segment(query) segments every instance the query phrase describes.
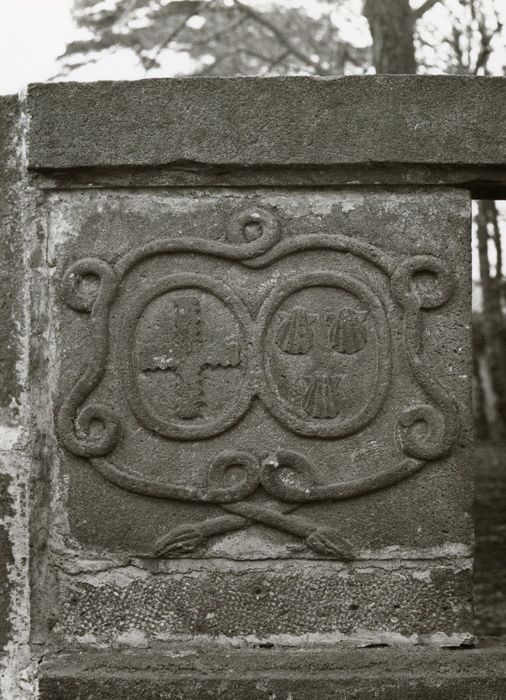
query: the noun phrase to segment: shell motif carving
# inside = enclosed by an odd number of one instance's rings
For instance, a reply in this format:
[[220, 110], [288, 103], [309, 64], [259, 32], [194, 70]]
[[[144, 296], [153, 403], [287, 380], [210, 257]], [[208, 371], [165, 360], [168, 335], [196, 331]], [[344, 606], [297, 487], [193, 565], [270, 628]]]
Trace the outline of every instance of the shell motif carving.
[[281, 283], [264, 303], [257, 317], [255, 346], [259, 348], [258, 371], [263, 379], [259, 388], [259, 396], [279, 422], [296, 434], [321, 438], [339, 438], [356, 432], [373, 420], [382, 406], [390, 381], [391, 366], [389, 326], [382, 301], [370, 287], [357, 278], [343, 273], [323, 270], [294, 277]]
[[302, 402], [302, 406], [307, 414], [313, 418], [322, 419], [331, 419], [336, 417], [339, 412], [338, 395], [338, 386], [342, 378], [341, 376], [334, 374], [330, 374], [323, 372], [316, 372], [314, 376], [309, 378], [309, 385], [303, 396]]
[[341, 353], [348, 354], [353, 354], [363, 349], [367, 342], [367, 329], [365, 323], [368, 315], [368, 311], [360, 311], [350, 308], [344, 308], [338, 311], [337, 318], [333, 324], [330, 331], [330, 343], [333, 349]]
[[279, 326], [276, 336], [276, 342], [283, 352], [293, 355], [299, 355], [308, 353], [313, 346], [314, 342], [314, 332], [312, 325], [315, 319], [315, 315], [310, 315], [306, 309], [301, 307], [296, 307], [293, 311], [286, 316]]

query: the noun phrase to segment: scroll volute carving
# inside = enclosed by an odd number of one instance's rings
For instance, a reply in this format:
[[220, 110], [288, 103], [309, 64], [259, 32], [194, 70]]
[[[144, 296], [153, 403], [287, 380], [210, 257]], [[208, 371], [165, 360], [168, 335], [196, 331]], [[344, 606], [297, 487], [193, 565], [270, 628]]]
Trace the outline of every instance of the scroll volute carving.
[[[426, 462], [448, 453], [458, 437], [459, 421], [454, 401], [422, 361], [424, 313], [442, 306], [452, 297], [454, 277], [440, 259], [425, 254], [398, 261], [375, 247], [352, 238], [314, 234], [283, 239], [281, 223], [273, 211], [252, 207], [231, 216], [227, 242], [193, 238], [161, 238], [120, 257], [114, 264], [92, 257], [71, 263], [62, 277], [62, 301], [83, 318], [92, 336], [90, 360], [60, 405], [56, 426], [61, 443], [73, 454], [86, 458], [104, 478], [122, 489], [156, 498], [217, 504], [225, 514], [167, 532], [153, 547], [156, 556], [181, 556], [195, 551], [212, 537], [260, 523], [299, 537], [319, 556], [348, 560], [353, 557], [353, 546], [335, 530], [293, 513], [302, 503], [351, 499], [394, 485], [422, 468]], [[217, 257], [251, 270], [269, 268], [289, 255], [310, 250], [343, 252], [371, 265], [391, 283], [392, 298], [402, 316], [401, 350], [411, 376], [427, 400], [404, 407], [395, 426], [401, 451], [397, 462], [368, 476], [326, 483], [320, 477], [321, 468], [299, 452], [274, 446], [267, 458], [242, 449], [222, 450], [210, 457], [204, 481], [196, 486], [149, 478], [136, 468], [108, 458], [123, 437], [121, 421], [112, 408], [92, 399], [105, 374], [109, 356], [109, 316], [122, 282], [137, 264], [158, 255], [185, 253]], [[124, 392], [136, 421], [160, 440], [209, 440], [238, 424], [248, 412], [255, 396], [266, 406], [273, 419], [294, 434], [319, 440], [342, 439], [364, 429], [380, 412], [389, 388], [392, 370], [392, 337], [387, 307], [390, 301], [358, 276], [323, 268], [278, 279], [254, 318], [238, 293], [224, 282], [207, 275], [173, 270], [142, 290], [127, 310], [122, 329], [120, 354]], [[205, 372], [233, 373], [234, 396], [221, 402], [206, 391]], [[163, 416], [150, 398], [149, 382], [170, 382], [174, 398]], [[278, 505], [263, 505], [250, 497], [261, 487]], [[417, 274], [430, 275], [431, 285], [417, 286]], [[230, 470], [239, 471], [240, 478], [230, 481]]]

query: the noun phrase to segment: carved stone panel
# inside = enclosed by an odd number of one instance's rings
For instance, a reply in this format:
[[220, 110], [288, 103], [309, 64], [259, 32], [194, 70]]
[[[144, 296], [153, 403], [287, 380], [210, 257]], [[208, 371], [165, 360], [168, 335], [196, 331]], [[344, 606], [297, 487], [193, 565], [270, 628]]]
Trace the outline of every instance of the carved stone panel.
[[467, 242], [468, 202], [465, 194], [443, 190], [437, 193], [202, 191], [179, 190], [159, 193], [90, 191], [52, 194], [49, 206], [49, 257], [56, 270], [53, 279], [54, 314], [59, 333], [55, 345], [55, 419], [60, 458], [56, 476], [55, 529], [60, 545], [87, 556], [124, 558], [150, 570], [175, 571], [176, 560], [313, 560], [325, 560], [355, 567], [366, 561], [433, 559], [443, 565], [456, 556], [465, 570], [470, 538], [467, 451], [469, 423], [469, 328], [462, 302], [470, 292], [462, 271], [468, 264]]

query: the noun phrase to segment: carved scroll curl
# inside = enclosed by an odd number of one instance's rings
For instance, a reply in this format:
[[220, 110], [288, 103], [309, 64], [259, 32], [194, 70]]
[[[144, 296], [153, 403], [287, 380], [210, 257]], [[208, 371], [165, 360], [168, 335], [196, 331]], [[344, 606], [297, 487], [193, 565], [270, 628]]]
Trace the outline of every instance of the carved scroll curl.
[[[118, 280], [112, 268], [103, 260], [96, 258], [86, 258], [75, 262], [66, 270], [62, 283], [62, 294], [65, 301], [74, 310], [91, 314], [90, 328], [92, 339], [90, 346], [92, 357], [86, 369], [63, 402], [58, 413], [56, 426], [59, 437], [65, 446], [76, 455], [90, 457], [105, 455], [113, 449], [118, 440], [120, 428], [118, 419], [110, 409], [98, 403], [90, 404], [80, 411], [79, 407], [99, 384], [104, 374], [109, 350], [109, 340], [108, 325], [110, 304], [117, 288]], [[98, 423], [99, 429], [95, 435], [94, 428]]]
[[[391, 279], [391, 286], [394, 297], [404, 310], [403, 333], [405, 356], [410, 370], [418, 383], [435, 405], [422, 404], [406, 409], [399, 418], [398, 427], [400, 441], [404, 453], [412, 457], [425, 460], [439, 458], [448, 453], [458, 437], [459, 423], [457, 407], [445, 389], [426, 368], [421, 353], [420, 331], [421, 327], [421, 309], [435, 309], [445, 304], [452, 295], [455, 281], [452, 272], [437, 258], [427, 255], [418, 255], [405, 260], [398, 266]], [[423, 275], [424, 286], [416, 283], [416, 275]]]
[[[211, 464], [208, 473], [209, 490], [206, 495], [208, 500], [221, 503], [229, 503], [245, 499], [255, 491], [259, 485], [259, 478], [258, 459], [253, 455], [245, 451], [227, 450], [219, 454]], [[232, 468], [240, 468], [243, 474], [243, 479], [237, 484], [233, 486], [225, 486], [227, 471]]]
[[[254, 250], [264, 252], [273, 245], [279, 238], [279, 223], [276, 217], [266, 209], [258, 207], [248, 207], [237, 212], [230, 218], [228, 229], [228, 237], [231, 242], [238, 244], [244, 244], [246, 242], [248, 246], [248, 253], [251, 248], [251, 243], [255, 246]], [[252, 240], [247, 241], [247, 226], [254, 227], [256, 235]]]
[[[312, 466], [303, 456], [296, 452], [285, 450], [281, 450], [273, 457], [264, 461], [261, 473], [261, 483], [265, 490], [271, 495], [284, 501], [301, 503], [305, 502], [327, 500], [344, 500], [385, 488], [406, 478], [417, 471], [425, 464], [421, 461], [411, 460], [405, 460], [392, 468], [370, 476], [323, 485], [318, 482]], [[291, 472], [290, 478], [286, 478], [286, 472]], [[285, 478], [281, 475], [285, 471]]]
[[[105, 458], [96, 458], [90, 460], [95, 468], [104, 478], [120, 488], [138, 494], [163, 499], [219, 504], [233, 503], [245, 499], [255, 491], [259, 484], [259, 471], [258, 460], [248, 452], [236, 450], [224, 450], [211, 463], [208, 470], [207, 484], [200, 487], [192, 487], [169, 483], [151, 478], [147, 478], [137, 471], [132, 469], [126, 470], [117, 466]], [[226, 471], [233, 467], [238, 468], [243, 474], [243, 478], [234, 484], [226, 485]]]
[[[156, 255], [168, 253], [194, 252], [217, 257], [233, 260], [245, 261], [262, 255], [271, 249], [279, 240], [281, 231], [279, 221], [273, 214], [263, 209], [249, 207], [239, 211], [232, 219], [229, 226], [229, 237], [231, 242], [208, 240], [194, 237], [166, 238], [155, 239], [124, 255], [116, 262], [115, 269], [119, 277], [123, 277], [138, 263]], [[246, 224], [257, 224], [259, 228], [259, 235], [252, 240], [246, 240], [245, 235]]]

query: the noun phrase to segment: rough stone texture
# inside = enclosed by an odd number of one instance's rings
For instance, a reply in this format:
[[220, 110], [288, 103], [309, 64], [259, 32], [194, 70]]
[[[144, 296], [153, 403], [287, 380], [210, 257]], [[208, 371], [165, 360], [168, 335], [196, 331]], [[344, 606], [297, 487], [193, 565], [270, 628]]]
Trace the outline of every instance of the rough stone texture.
[[23, 291], [21, 280], [22, 254], [19, 220], [19, 204], [17, 187], [19, 178], [16, 147], [19, 113], [17, 99], [13, 97], [0, 97], [0, 656], [12, 638], [12, 597], [14, 593], [11, 572], [13, 561], [12, 525], [15, 508], [12, 488], [14, 460], [11, 453], [18, 436], [20, 386], [17, 368], [20, 359], [20, 303]]
[[172, 655], [139, 657], [122, 653], [105, 657], [102, 653], [59, 655], [45, 662], [41, 670], [40, 700], [65, 700], [84, 696], [89, 700], [131, 700], [177, 700], [210, 699], [235, 700], [239, 697], [249, 700], [422, 700], [502, 700], [506, 697], [506, 648], [499, 646], [475, 650], [445, 651], [376, 649], [325, 651], [286, 651], [266, 650], [205, 653], [181, 651]]
[[29, 462], [26, 453], [26, 434], [24, 429], [27, 424], [26, 396], [27, 356], [27, 293], [28, 281], [24, 266], [25, 252], [23, 243], [26, 225], [31, 213], [28, 196], [25, 191], [26, 175], [24, 168], [24, 119], [18, 98], [1, 96], [0, 101], [0, 696], [6, 700], [25, 696], [22, 685], [27, 679], [30, 656], [28, 645], [29, 626], [28, 585], [29, 508], [28, 503]]
[[[499, 110], [506, 105], [506, 90], [503, 79], [455, 77], [368, 76], [331, 79], [310, 78], [159, 80], [91, 84], [65, 83], [30, 86], [28, 107], [32, 120], [31, 131], [30, 168], [59, 168], [122, 165], [154, 165], [183, 160], [211, 163], [250, 165], [355, 163], [363, 161], [366, 153], [371, 162], [395, 162], [453, 164], [468, 162], [502, 164], [505, 133], [490, 115], [491, 104]], [[285, 106], [295, 101], [298, 107], [297, 120]], [[467, 110], [459, 115], [459, 130], [455, 129], [455, 116], [464, 104]], [[227, 124], [227, 138], [223, 139], [223, 124]]]
[[[30, 86], [28, 104], [31, 121], [30, 165], [37, 169], [74, 169], [122, 166], [161, 166], [170, 164], [189, 175], [196, 168], [222, 167], [217, 177], [226, 183], [232, 167], [256, 169], [251, 182], [258, 182], [259, 167], [269, 167], [261, 176], [268, 180], [275, 168], [305, 166], [299, 178], [301, 184], [309, 184], [312, 170], [331, 167], [348, 171], [349, 184], [382, 182], [442, 184], [458, 182], [472, 188], [495, 188], [494, 197], [506, 196], [506, 184], [503, 171], [506, 149], [506, 124], [499, 116], [506, 112], [506, 89], [503, 79], [435, 76], [365, 76], [322, 79], [300, 77], [249, 79], [146, 80], [133, 82], [83, 84], [67, 83]], [[322, 184], [336, 176], [328, 172], [313, 175]], [[297, 118], [288, 106], [296, 104]]]
[[11, 605], [11, 586], [9, 580], [9, 567], [13, 564], [12, 548], [5, 520], [13, 515], [13, 502], [8, 490], [12, 479], [9, 474], [0, 474], [0, 649], [4, 649], [10, 638], [10, 628], [9, 617]]
[[0, 99], [0, 162], [2, 166], [0, 177], [0, 364], [0, 416], [2, 423], [7, 424], [17, 418], [17, 405], [20, 390], [19, 381], [16, 371], [16, 363], [19, 358], [19, 332], [16, 326], [19, 316], [20, 299], [22, 295], [21, 263], [23, 255], [19, 226], [20, 217], [18, 195], [19, 169], [17, 164], [16, 145], [19, 117], [19, 109], [16, 97], [2, 97]]
[[11, 607], [11, 586], [9, 580], [9, 567], [13, 564], [12, 547], [9, 538], [9, 533], [6, 526], [0, 524], [0, 648], [4, 649], [10, 639], [10, 626], [9, 615]]
[[[55, 515], [51, 538], [56, 576], [69, 559], [76, 575], [60, 584], [51, 615], [55, 636], [103, 639], [103, 635], [175, 638], [198, 633], [205, 618], [204, 634], [236, 637], [290, 635], [399, 635], [408, 640], [458, 644], [470, 636], [471, 477], [468, 451], [470, 387], [469, 300], [469, 195], [455, 190], [387, 192], [360, 190], [348, 193], [218, 190], [145, 193], [107, 191], [55, 193], [48, 198], [48, 264], [53, 268], [53, 369], [58, 386], [55, 411], [61, 454], [52, 508]], [[306, 561], [355, 559], [371, 563], [362, 569], [326, 568]], [[241, 571], [222, 571], [209, 560], [245, 560]], [[134, 559], [141, 579], [127, 586], [122, 567]], [[191, 558], [196, 562], [175, 578], [171, 557]], [[213, 613], [208, 590], [223, 590], [223, 613]], [[426, 416], [434, 432], [408, 428], [414, 409], [419, 422]], [[267, 581], [268, 597], [252, 607], [258, 579]], [[410, 293], [409, 269], [418, 270], [419, 302]], [[148, 573], [158, 555], [169, 559], [154, 577]], [[259, 573], [249, 561], [278, 560]], [[111, 585], [94, 571], [108, 567]], [[115, 589], [114, 561], [123, 592]], [[301, 562], [283, 568], [280, 559]], [[294, 612], [291, 625], [281, 611]]]
[[469, 642], [460, 632], [472, 629], [471, 599], [472, 593], [472, 572], [470, 568], [458, 572], [453, 565], [426, 567], [421, 566], [368, 564], [357, 567], [343, 567], [329, 562], [277, 565], [269, 562], [267, 566], [227, 564], [197, 568], [193, 565], [173, 566], [169, 573], [147, 575], [132, 567], [116, 568], [102, 574], [59, 576], [58, 618], [52, 630], [54, 635], [72, 641], [100, 644], [128, 644], [145, 647], [152, 639], [192, 643], [204, 639], [237, 645], [274, 644], [280, 646], [302, 646], [307, 643], [332, 644], [350, 639], [357, 644], [433, 643], [452, 647]]

